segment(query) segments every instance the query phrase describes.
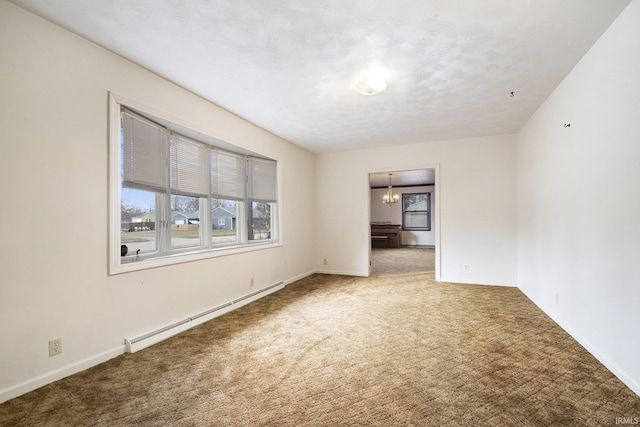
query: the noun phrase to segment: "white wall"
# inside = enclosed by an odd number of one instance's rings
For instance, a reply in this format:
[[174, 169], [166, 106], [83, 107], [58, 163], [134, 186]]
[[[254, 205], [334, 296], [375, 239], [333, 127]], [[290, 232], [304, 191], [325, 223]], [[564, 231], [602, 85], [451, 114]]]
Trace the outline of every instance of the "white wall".
[[[280, 280], [291, 280], [313, 271], [314, 175], [314, 156], [221, 109], [135, 65], [26, 12], [4, 1], [0, 1], [0, 65], [2, 150], [0, 157], [0, 258], [0, 322], [2, 345], [0, 356], [0, 401], [123, 352], [123, 339], [187, 317]], [[107, 108], [108, 90], [184, 120], [213, 136], [280, 161], [282, 170], [283, 247], [111, 276], [107, 276]], [[63, 354], [48, 358], [48, 339], [63, 337]], [[249, 288], [249, 276], [255, 277], [255, 287]]]
[[640, 261], [640, 59], [640, 0], [633, 0], [518, 134], [518, 286], [534, 301], [640, 395], [640, 281], [637, 268]]
[[[442, 281], [514, 285], [516, 281], [516, 246], [519, 287], [636, 391], [640, 394], [640, 333], [640, 289], [635, 268], [640, 260], [640, 200], [636, 186], [640, 181], [640, 56], [640, 1], [634, 0], [517, 136], [517, 228], [516, 223], [516, 137], [507, 135], [326, 154], [314, 156], [126, 61], [0, 0], [0, 128], [4, 133], [0, 161], [0, 334], [3, 343], [0, 355], [0, 401], [123, 352], [123, 339], [163, 325], [249, 292], [247, 277], [255, 276], [257, 287], [302, 276], [314, 270], [361, 275], [368, 274], [370, 203], [368, 173], [392, 170], [436, 168], [438, 181], [434, 198], [441, 222], [437, 240]], [[281, 161], [284, 187], [282, 197], [284, 245], [278, 248], [113, 276], [107, 276], [107, 94], [109, 90], [189, 121], [211, 135]], [[48, 358], [47, 340], [63, 337], [63, 354]]]
[[387, 188], [372, 188], [370, 196], [371, 216], [370, 218], [371, 222], [390, 222], [394, 224], [402, 224], [402, 195], [408, 193], [431, 193], [431, 230], [427, 231], [411, 231], [403, 230], [401, 233], [401, 244], [408, 246], [435, 246], [435, 194], [435, 187], [431, 185], [429, 186], [397, 187], [393, 187], [394, 195], [397, 194], [400, 198], [398, 203], [391, 205], [382, 202], [383, 196], [387, 194]]
[[[316, 215], [317, 267], [326, 272], [360, 275], [368, 275], [369, 247], [370, 194], [368, 173], [394, 170], [437, 169], [434, 202], [436, 215], [440, 217], [440, 227], [436, 245], [440, 256], [440, 279], [444, 281], [487, 284], [516, 285], [516, 242], [515, 135], [496, 136], [392, 147], [357, 150], [317, 155], [316, 170]], [[327, 259], [327, 266], [321, 265], [322, 259]], [[469, 266], [469, 271], [462, 270], [465, 264]]]

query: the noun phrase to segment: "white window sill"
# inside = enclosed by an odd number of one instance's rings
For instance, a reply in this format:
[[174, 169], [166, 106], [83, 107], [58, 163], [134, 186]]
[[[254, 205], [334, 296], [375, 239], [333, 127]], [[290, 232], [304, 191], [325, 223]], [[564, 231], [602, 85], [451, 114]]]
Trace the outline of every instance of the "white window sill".
[[109, 274], [112, 275], [147, 269], [213, 258], [280, 247], [283, 243], [275, 242], [259, 243], [247, 244], [230, 247], [216, 248], [152, 258], [146, 258], [142, 255], [137, 261], [135, 255], [130, 255], [126, 256], [127, 261], [123, 263], [121, 259], [117, 259], [115, 264], [111, 264]]

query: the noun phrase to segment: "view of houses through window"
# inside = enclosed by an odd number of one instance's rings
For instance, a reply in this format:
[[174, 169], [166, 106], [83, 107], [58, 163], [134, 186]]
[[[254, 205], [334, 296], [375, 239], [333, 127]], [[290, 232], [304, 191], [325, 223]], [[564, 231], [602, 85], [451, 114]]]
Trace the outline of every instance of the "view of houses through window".
[[122, 115], [121, 142], [120, 237], [122, 262], [131, 262], [143, 258], [156, 258], [171, 255], [254, 243], [274, 241], [274, 224], [276, 200], [276, 161], [230, 152], [174, 133], [147, 119], [124, 109]]
[[[128, 251], [134, 253], [139, 250], [143, 253], [156, 252], [156, 223], [155, 194], [146, 195], [144, 191], [133, 189], [123, 189], [121, 206], [122, 226], [121, 243], [128, 245]], [[181, 249], [200, 246], [200, 203], [199, 198], [173, 195], [171, 199], [171, 249]], [[237, 216], [236, 211], [239, 204], [233, 200], [211, 199], [212, 212], [211, 241], [213, 246], [238, 242]], [[254, 223], [263, 225], [268, 222], [259, 217], [254, 219]], [[148, 207], [140, 206], [139, 200], [150, 200]]]

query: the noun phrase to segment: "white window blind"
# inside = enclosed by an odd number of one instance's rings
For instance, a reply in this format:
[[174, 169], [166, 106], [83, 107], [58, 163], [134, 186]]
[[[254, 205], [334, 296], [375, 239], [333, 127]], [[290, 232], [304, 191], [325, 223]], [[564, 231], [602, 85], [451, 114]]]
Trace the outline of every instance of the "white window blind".
[[194, 141], [180, 135], [173, 134], [171, 137], [170, 149], [171, 179], [171, 190], [172, 194], [197, 197], [209, 197], [210, 146], [205, 144]]
[[154, 191], [166, 192], [168, 185], [167, 162], [168, 134], [164, 128], [129, 111], [122, 111], [123, 143], [123, 187]]
[[211, 189], [212, 197], [222, 199], [243, 200], [245, 196], [245, 157], [239, 154], [229, 152], [217, 149], [212, 151], [211, 183], [212, 187]]
[[428, 228], [428, 214], [425, 212], [405, 212], [404, 223], [404, 228], [422, 228], [420, 229]]
[[430, 230], [430, 216], [429, 212], [430, 208], [430, 193], [406, 193], [402, 195], [403, 201], [403, 228], [406, 230]]
[[277, 196], [277, 164], [275, 161], [253, 157], [248, 157], [248, 197], [250, 200], [266, 202], [276, 202]]
[[[277, 161], [270, 160], [224, 141], [219, 141], [222, 147], [215, 146], [216, 139], [205, 135], [200, 140], [198, 131], [159, 115], [141, 112], [143, 108], [138, 104], [129, 108], [110, 95], [109, 113], [110, 125], [109, 167], [110, 209], [110, 273], [114, 274], [188, 261], [255, 250], [256, 246], [277, 244], [279, 240], [277, 186]], [[216, 215], [218, 205], [229, 211], [220, 218]], [[124, 256], [120, 250], [125, 243], [129, 250]], [[139, 218], [130, 218], [133, 211], [140, 211]], [[212, 228], [229, 230], [224, 232], [212, 232]], [[183, 228], [190, 221], [192, 226]]]

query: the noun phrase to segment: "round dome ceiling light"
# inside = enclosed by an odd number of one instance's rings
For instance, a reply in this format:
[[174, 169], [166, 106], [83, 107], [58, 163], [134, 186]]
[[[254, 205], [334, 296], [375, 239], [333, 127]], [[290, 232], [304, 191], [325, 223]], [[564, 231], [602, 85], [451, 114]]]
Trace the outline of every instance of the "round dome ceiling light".
[[387, 87], [387, 83], [382, 79], [369, 77], [365, 77], [364, 79], [356, 83], [355, 90], [360, 94], [369, 96], [378, 94], [384, 91]]
[[370, 63], [355, 84], [354, 89], [359, 93], [367, 96], [379, 94], [387, 88], [386, 76], [387, 78], [387, 71], [378, 64], [374, 63]]

